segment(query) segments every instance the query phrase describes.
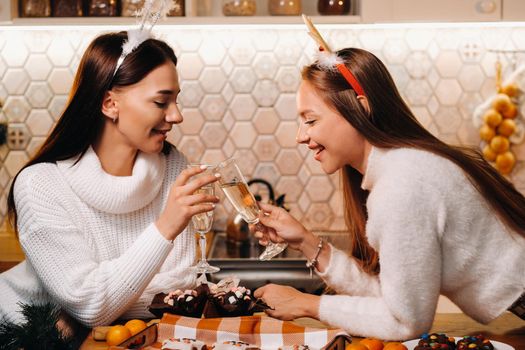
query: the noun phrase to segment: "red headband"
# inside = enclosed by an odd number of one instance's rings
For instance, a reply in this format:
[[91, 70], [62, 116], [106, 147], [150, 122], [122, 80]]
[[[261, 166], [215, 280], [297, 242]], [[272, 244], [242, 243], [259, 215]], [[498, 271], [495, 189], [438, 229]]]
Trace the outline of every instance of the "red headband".
[[[365, 96], [363, 88], [361, 86], [358, 81], [348, 68], [343, 64], [345, 63], [336, 63], [336, 66], [339, 71], [350, 85], [355, 92], [356, 92], [357, 96]], [[319, 50], [319, 51], [324, 52], [324, 48], [320, 45]], [[335, 53], [328, 53], [332, 55], [338, 55]]]
[[364, 91], [359, 83], [355, 77], [351, 72], [343, 63], [340, 63], [335, 66], [337, 67], [339, 71], [351, 86], [358, 96], [365, 96]]

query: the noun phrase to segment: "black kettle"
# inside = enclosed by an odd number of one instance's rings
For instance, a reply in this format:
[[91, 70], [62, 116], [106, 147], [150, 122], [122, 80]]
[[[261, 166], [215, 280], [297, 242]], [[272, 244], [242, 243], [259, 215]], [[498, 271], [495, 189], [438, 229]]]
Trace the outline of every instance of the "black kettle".
[[[249, 242], [250, 238], [250, 235], [248, 223], [245, 222], [240, 214], [236, 214], [235, 216], [227, 221], [227, 226], [226, 231], [227, 235], [227, 239], [229, 242], [240, 243], [240, 244]], [[247, 182], [249, 187], [253, 184], [261, 184], [265, 186], [268, 191], [268, 203], [285, 208], [285, 194], [280, 195], [276, 200], [275, 195], [272, 185], [268, 181], [261, 179], [253, 179]], [[258, 202], [262, 200], [261, 194], [254, 193], [254, 197]]]

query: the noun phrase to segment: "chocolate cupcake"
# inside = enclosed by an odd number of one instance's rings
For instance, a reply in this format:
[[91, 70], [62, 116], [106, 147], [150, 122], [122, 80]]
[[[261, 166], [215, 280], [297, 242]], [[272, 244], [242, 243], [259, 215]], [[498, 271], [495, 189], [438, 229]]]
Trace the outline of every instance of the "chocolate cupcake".
[[494, 350], [494, 347], [492, 343], [481, 334], [476, 336], [465, 336], [457, 342], [456, 347], [457, 350]]
[[414, 350], [432, 350], [436, 349], [445, 350], [455, 350], [456, 348], [455, 340], [453, 337], [449, 337], [445, 334], [440, 334], [436, 333], [428, 334], [424, 333], [422, 336]]
[[162, 293], [156, 294], [148, 310], [160, 319], [165, 312], [184, 316], [199, 318], [201, 317], [205, 306], [209, 289], [207, 285], [201, 284], [197, 289], [181, 291], [183, 290], [177, 290], [167, 293], [169, 294]]
[[226, 292], [224, 291], [214, 291], [212, 287], [210, 291], [209, 303], [204, 311], [205, 318], [222, 317], [227, 317], [246, 316], [253, 315], [254, 312], [259, 312], [269, 308], [262, 300], [254, 298], [252, 293], [249, 289], [242, 287], [234, 287], [230, 290]]

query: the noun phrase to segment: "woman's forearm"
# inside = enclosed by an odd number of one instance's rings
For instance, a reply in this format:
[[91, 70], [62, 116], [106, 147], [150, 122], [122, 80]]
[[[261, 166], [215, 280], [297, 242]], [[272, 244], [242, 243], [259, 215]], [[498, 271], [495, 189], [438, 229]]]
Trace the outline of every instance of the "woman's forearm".
[[319, 319], [319, 314], [320, 296], [311, 294], [304, 293], [304, 299], [302, 303], [301, 302], [302, 313], [305, 317], [309, 317], [317, 319]]

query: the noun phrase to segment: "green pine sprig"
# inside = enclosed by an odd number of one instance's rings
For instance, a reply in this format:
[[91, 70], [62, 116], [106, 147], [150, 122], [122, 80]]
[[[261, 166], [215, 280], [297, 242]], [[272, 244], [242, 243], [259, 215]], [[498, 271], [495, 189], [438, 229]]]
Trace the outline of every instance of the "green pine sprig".
[[57, 327], [56, 325], [60, 315], [60, 309], [56, 306], [50, 303], [39, 305], [20, 304], [22, 313], [26, 321], [25, 323], [17, 324], [3, 320], [0, 323], [0, 350], [17, 350], [21, 349], [30, 350], [45, 350], [49, 349], [64, 350], [77, 349], [79, 344], [71, 337], [64, 336]]

